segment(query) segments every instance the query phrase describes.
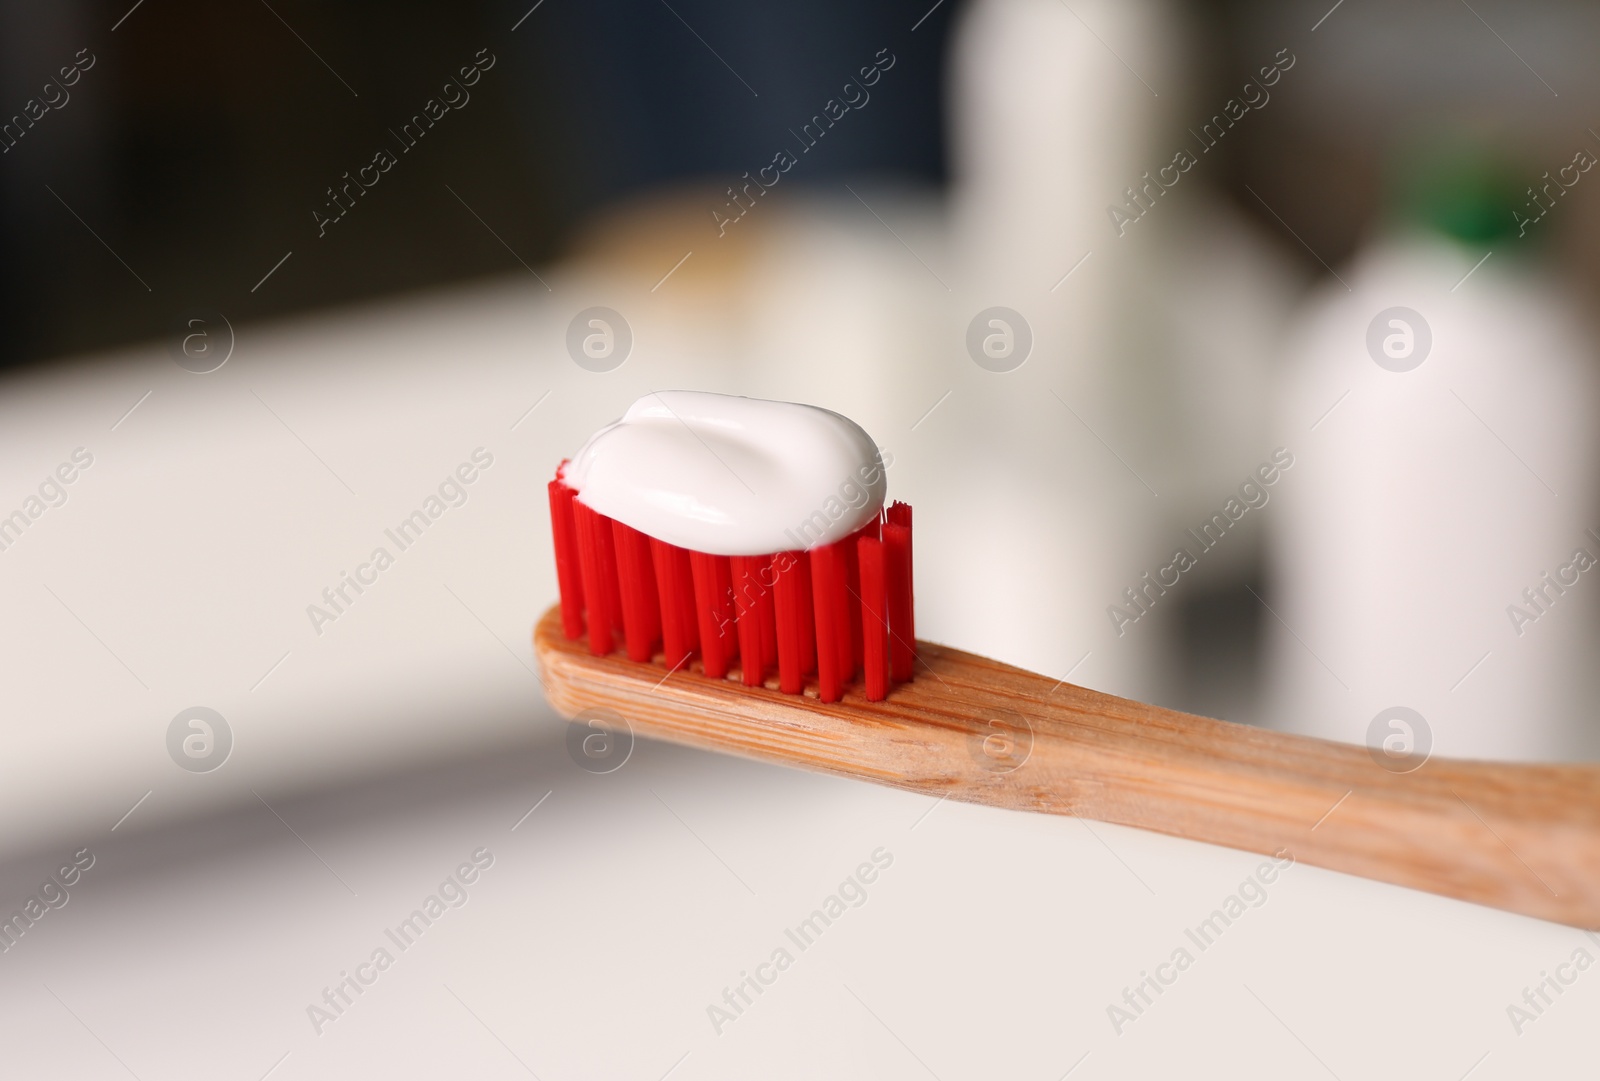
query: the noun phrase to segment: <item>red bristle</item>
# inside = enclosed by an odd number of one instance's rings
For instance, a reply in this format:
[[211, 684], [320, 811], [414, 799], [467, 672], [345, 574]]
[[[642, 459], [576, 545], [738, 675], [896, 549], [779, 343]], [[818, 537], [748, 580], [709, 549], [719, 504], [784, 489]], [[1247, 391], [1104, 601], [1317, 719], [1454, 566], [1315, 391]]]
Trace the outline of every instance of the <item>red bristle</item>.
[[816, 635], [816, 656], [819, 698], [824, 702], [836, 702], [842, 697], [843, 669], [849, 646], [848, 630], [844, 625], [845, 608], [845, 560], [839, 545], [826, 545], [809, 551]]
[[735, 634], [730, 562], [729, 557], [689, 551], [689, 557], [693, 580], [695, 610], [699, 633], [699, 642], [705, 675], [714, 678], [725, 678], [735, 647]]
[[801, 612], [802, 626], [800, 638], [801, 656], [801, 671], [805, 675], [816, 671], [815, 615], [811, 581], [811, 564], [806, 552], [796, 552], [797, 562], [796, 570], [799, 576], [799, 588], [801, 592]]
[[853, 574], [850, 583], [852, 589], [851, 598], [853, 602], [851, 613], [855, 633], [852, 639], [855, 666], [858, 672], [862, 670], [864, 659], [863, 640], [861, 634], [861, 606], [862, 602], [859, 541], [863, 539], [881, 540], [882, 511], [848, 538], [849, 565]]
[[910, 646], [913, 656], [913, 668], [916, 655], [915, 615], [914, 594], [914, 547], [913, 508], [909, 503], [896, 502], [893, 506], [902, 524], [906, 527], [907, 533], [906, 555], [907, 561], [906, 574], [907, 590], [906, 611], [907, 619], [904, 632], [905, 641]]
[[780, 688], [784, 693], [799, 694], [803, 690], [806, 667], [803, 644], [805, 624], [802, 568], [804, 564], [803, 552], [780, 552], [773, 557], [772, 566], [776, 579], [773, 590], [776, 631], [776, 642], [780, 679]]
[[655, 645], [660, 636], [661, 613], [648, 537], [628, 525], [612, 520], [626, 649], [630, 660], [648, 662], [653, 658]]
[[686, 550], [652, 537], [650, 545], [656, 579], [659, 592], [664, 662], [670, 670], [684, 664], [694, 651], [697, 637], [692, 579], [689, 556]]
[[583, 504], [579, 498], [572, 501], [584, 594], [587, 604], [590, 653], [597, 656], [609, 654], [614, 648], [613, 630], [621, 623], [613, 537], [609, 519]]
[[912, 506], [897, 500], [887, 508], [886, 517], [889, 524], [900, 525], [910, 528], [912, 524]]
[[739, 645], [742, 683], [747, 686], [759, 686], [764, 679], [765, 657], [763, 653], [760, 611], [761, 584], [759, 572], [761, 567], [768, 565], [765, 557], [734, 556], [730, 558], [737, 614], [737, 633]]
[[850, 682], [861, 668], [862, 652], [859, 558], [857, 549], [858, 533], [853, 533], [838, 544], [844, 557], [845, 583], [844, 609], [841, 615], [845, 625], [845, 641], [848, 652], [842, 654], [843, 667], [842, 676], [845, 682]]
[[573, 505], [574, 491], [559, 478], [548, 483], [548, 494], [564, 636], [573, 641], [582, 635], [584, 627], [584, 598]]
[[861, 580], [861, 600], [865, 694], [869, 701], [881, 701], [887, 696], [889, 677], [888, 650], [888, 616], [885, 577], [885, 546], [883, 541], [874, 537], [862, 537], [857, 541]]
[[760, 631], [763, 669], [772, 668], [777, 662], [777, 633], [774, 591], [776, 573], [774, 562], [777, 556], [758, 556], [756, 560], [759, 591], [757, 595], [756, 614]]
[[883, 527], [885, 573], [890, 633], [890, 677], [896, 683], [911, 681], [915, 665], [913, 613], [913, 595], [911, 559], [911, 525], [891, 522]]

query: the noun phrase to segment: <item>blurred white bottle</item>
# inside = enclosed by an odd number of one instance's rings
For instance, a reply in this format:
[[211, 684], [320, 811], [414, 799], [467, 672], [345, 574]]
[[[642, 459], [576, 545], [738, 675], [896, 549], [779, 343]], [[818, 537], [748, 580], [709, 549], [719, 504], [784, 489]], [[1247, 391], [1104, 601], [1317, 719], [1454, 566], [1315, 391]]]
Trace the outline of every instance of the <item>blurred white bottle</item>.
[[1279, 437], [1295, 456], [1272, 515], [1270, 653], [1273, 724], [1368, 746], [1412, 737], [1379, 712], [1400, 705], [1420, 712], [1434, 753], [1468, 757], [1541, 758], [1569, 756], [1580, 746], [1578, 689], [1590, 664], [1600, 589], [1600, 567], [1579, 568], [1600, 555], [1595, 516], [1597, 388], [1594, 345], [1559, 285], [1533, 267], [1529, 239], [1494, 229], [1507, 203], [1479, 214], [1471, 176], [1436, 187], [1410, 227], [1390, 231], [1343, 273], [1349, 289], [1333, 282], [1308, 304], [1293, 339], [1292, 364], [1276, 410]]
[[[1174, 216], [1174, 258], [1150, 269], [1148, 290], [1162, 302], [1150, 315], [1148, 331], [1162, 342], [1160, 365], [1147, 398], [1165, 421], [1151, 437], [1158, 442], [1161, 500], [1170, 537], [1177, 538], [1211, 517], [1276, 446], [1270, 412], [1284, 334], [1304, 288], [1292, 261], [1230, 202], [1197, 188], [1191, 203]], [[1245, 542], [1207, 550], [1195, 576], [1237, 582], [1254, 572], [1261, 539], [1252, 532]]]
[[[939, 598], [918, 624], [953, 641], [1060, 677], [1087, 655], [1073, 680], [1121, 693], [1139, 693], [1140, 645], [1118, 640], [1105, 612], [1127, 583], [1126, 549], [1150, 535], [1157, 499], [1131, 467], [1140, 463], [1138, 436], [1126, 430], [1128, 387], [1137, 384], [1143, 354], [1128, 352], [1119, 299], [1131, 295], [1137, 264], [1131, 244], [1109, 227], [1105, 208], [1162, 155], [1152, 146], [1163, 106], [1151, 86], [1173, 87], [1174, 29], [1163, 2], [1091, 0], [975, 0], [958, 21], [951, 65], [953, 236], [943, 356], [927, 361], [926, 387], [942, 376], [953, 396], [918, 429], [950, 482], [975, 496], [928, 526], [939, 545], [918, 546], [919, 574], [968, 584]], [[974, 317], [995, 306], [1013, 310], [1026, 326], [986, 324], [978, 333], [1033, 339], [1025, 365], [1012, 371], [986, 371], [969, 355], [968, 330]]]

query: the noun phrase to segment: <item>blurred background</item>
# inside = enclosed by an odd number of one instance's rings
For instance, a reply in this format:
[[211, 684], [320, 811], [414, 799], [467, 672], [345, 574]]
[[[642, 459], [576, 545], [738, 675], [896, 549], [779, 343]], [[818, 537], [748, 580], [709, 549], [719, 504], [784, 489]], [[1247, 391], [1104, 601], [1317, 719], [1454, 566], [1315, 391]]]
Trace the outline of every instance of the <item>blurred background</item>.
[[[1104, 1010], [1255, 862], [1113, 827], [1031, 821], [642, 743], [606, 774], [568, 754], [565, 723], [543, 703], [527, 631], [556, 595], [542, 487], [557, 462], [644, 392], [673, 387], [806, 401], [851, 415], [893, 456], [889, 492], [918, 507], [918, 632], [1073, 682], [1193, 712], [1406, 752], [1509, 759], [1594, 759], [1600, 545], [1599, 346], [1589, 316], [1600, 282], [1599, 8], [1584, 4], [994, 0], [752, 7], [717, 0], [348, 4], [0, 3], [0, 663], [12, 716], [0, 773], [0, 913], [20, 909], [64, 853], [98, 853], [77, 898], [0, 954], [22, 1076], [418, 1075], [462, 1061], [479, 1076], [848, 1076], [1153, 1072], [1284, 1031], [1230, 1076], [1321, 1075], [1315, 1046], [1343, 1073], [1411, 1077], [1437, 1047], [1473, 1045], [1455, 1072], [1557, 1068], [1582, 1040], [1574, 1022], [1542, 1021], [1537, 1043], [1506, 1022], [1505, 1003], [1572, 949], [1560, 932], [1531, 922], [1302, 868], [1269, 919], [1135, 1042], [1109, 1027]], [[907, 870], [782, 1006], [725, 1038], [705, 1009], [856, 861], [886, 842]], [[310, 1007], [471, 850], [504, 854], [465, 917], [424, 944], [432, 953], [325, 1028]], [[1010, 954], [947, 944], [973, 912], [1010, 912], [1025, 901], [1073, 914], [1038, 947], [1079, 974], [1056, 982]], [[1027, 1033], [998, 1046], [963, 1036], [928, 973], [1015, 993], [962, 1019]], [[1368, 994], [1363, 1040], [1311, 1030], [1325, 994]], [[1240, 998], [1249, 1020], [1222, 1013], [1244, 980], [1299, 1001], [1297, 1022]], [[385, 533], [436, 493], [449, 505], [413, 546]], [[379, 547], [396, 558], [366, 589], [337, 591]], [[628, 1047], [583, 1007], [618, 994]], [[1403, 998], [1372, 997], [1371, 980], [1399, 964], [1413, 974]], [[577, 348], [598, 308], [614, 343], [602, 358]], [[439, 486], [466, 461], [482, 468], [457, 501]], [[252, 974], [195, 1007], [219, 968]], [[1466, 926], [1494, 943], [1470, 958], [1452, 947]], [[180, 1036], [178, 1001], [199, 1010], [201, 1035]], [[614, 933], [573, 938], [586, 911]]]

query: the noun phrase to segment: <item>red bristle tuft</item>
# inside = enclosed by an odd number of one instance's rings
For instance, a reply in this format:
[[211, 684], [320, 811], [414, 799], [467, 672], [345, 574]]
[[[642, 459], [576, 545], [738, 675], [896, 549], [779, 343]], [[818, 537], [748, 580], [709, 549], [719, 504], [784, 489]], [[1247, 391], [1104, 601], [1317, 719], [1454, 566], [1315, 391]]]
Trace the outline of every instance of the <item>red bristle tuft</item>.
[[913, 584], [911, 558], [911, 526], [892, 522], [883, 527], [885, 573], [890, 634], [890, 675], [894, 682], [907, 682], [913, 679], [915, 663], [915, 632], [913, 622]]
[[695, 610], [699, 632], [699, 642], [705, 674], [711, 678], [724, 679], [736, 647], [730, 561], [728, 557], [690, 551], [689, 557], [693, 580]]
[[759, 572], [767, 563], [763, 557], [733, 556], [730, 560], [737, 615], [737, 632], [740, 656], [741, 679], [745, 686], [760, 686], [764, 678], [765, 660], [763, 653], [759, 602], [762, 589]]
[[772, 567], [775, 578], [773, 593], [776, 629], [776, 642], [781, 691], [798, 695], [803, 690], [806, 667], [803, 644], [805, 631], [804, 605], [805, 597], [802, 570], [804, 563], [803, 552], [780, 552], [773, 557]]
[[755, 556], [759, 590], [755, 610], [760, 635], [763, 671], [777, 664], [777, 633], [774, 591], [776, 572], [774, 563], [776, 556]]
[[801, 597], [800, 601], [802, 625], [800, 640], [801, 652], [801, 670], [804, 675], [816, 672], [816, 658], [815, 617], [811, 578], [811, 564], [806, 552], [795, 552]]
[[564, 634], [574, 640], [587, 630], [590, 653], [604, 657], [623, 643], [630, 660], [651, 663], [659, 646], [668, 670], [682, 669], [698, 652], [705, 676], [723, 680], [736, 662], [745, 685], [761, 686], [774, 668], [783, 693], [804, 694], [806, 678], [815, 672], [821, 701], [838, 702], [859, 671], [867, 701], [883, 701], [892, 685], [913, 678], [915, 644], [911, 507], [898, 501], [843, 540], [811, 550], [728, 557], [685, 549], [645, 534], [589, 508], [559, 474], [547, 485]]
[[823, 702], [834, 702], [840, 700], [845, 679], [843, 672], [849, 648], [849, 635], [843, 621], [846, 616], [845, 561], [840, 545], [826, 545], [809, 551], [816, 635], [816, 656], [819, 696]]
[[575, 640], [582, 636], [584, 626], [584, 596], [573, 505], [575, 492], [559, 478], [548, 483], [548, 494], [552, 524], [553, 544], [561, 606], [563, 632], [566, 638]]
[[648, 662], [653, 658], [655, 645], [660, 636], [661, 614], [648, 537], [633, 528], [613, 520], [612, 524], [614, 537], [626, 649], [630, 660]]
[[881, 701], [886, 697], [889, 683], [887, 594], [885, 580], [885, 544], [876, 537], [864, 536], [857, 541], [861, 580], [861, 601], [863, 648], [863, 665], [865, 692], [868, 701]]
[[669, 669], [675, 669], [686, 663], [696, 647], [697, 632], [689, 554], [686, 550], [651, 537], [650, 544], [657, 585], [659, 592], [664, 662]]
[[621, 618], [612, 530], [610, 520], [582, 503], [580, 499], [574, 499], [572, 503], [583, 585], [587, 608], [590, 652], [598, 657], [608, 654], [614, 649], [614, 630], [621, 622]]
[[844, 622], [846, 651], [842, 655], [842, 677], [847, 683], [854, 679], [857, 672], [861, 669], [862, 651], [859, 559], [857, 545], [860, 533], [853, 533], [844, 540], [837, 543], [843, 554], [845, 573], [845, 592], [842, 616]]

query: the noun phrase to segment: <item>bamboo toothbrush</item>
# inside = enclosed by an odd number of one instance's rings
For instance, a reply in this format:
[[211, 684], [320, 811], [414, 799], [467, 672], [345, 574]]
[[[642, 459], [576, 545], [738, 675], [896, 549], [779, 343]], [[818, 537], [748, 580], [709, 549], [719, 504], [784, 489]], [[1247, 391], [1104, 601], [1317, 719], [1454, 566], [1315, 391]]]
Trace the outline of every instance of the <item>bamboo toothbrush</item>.
[[[804, 550], [732, 557], [684, 548], [659, 535], [676, 527], [669, 519], [647, 535], [586, 505], [565, 470], [549, 486], [562, 601], [534, 627], [533, 644], [552, 706], [569, 716], [594, 707], [615, 710], [639, 734], [969, 802], [1096, 819], [1264, 854], [1286, 851], [1299, 861], [1576, 926], [1600, 928], [1600, 767], [1429, 760], [1403, 774], [1384, 767], [1364, 748], [1199, 717], [1106, 695], [911, 637], [911, 509], [900, 503], [832, 541]], [[697, 431], [689, 394], [667, 399], [672, 418], [704, 444], [710, 428]], [[620, 505], [598, 481], [592, 498]], [[613, 652], [618, 628], [626, 652]]]

